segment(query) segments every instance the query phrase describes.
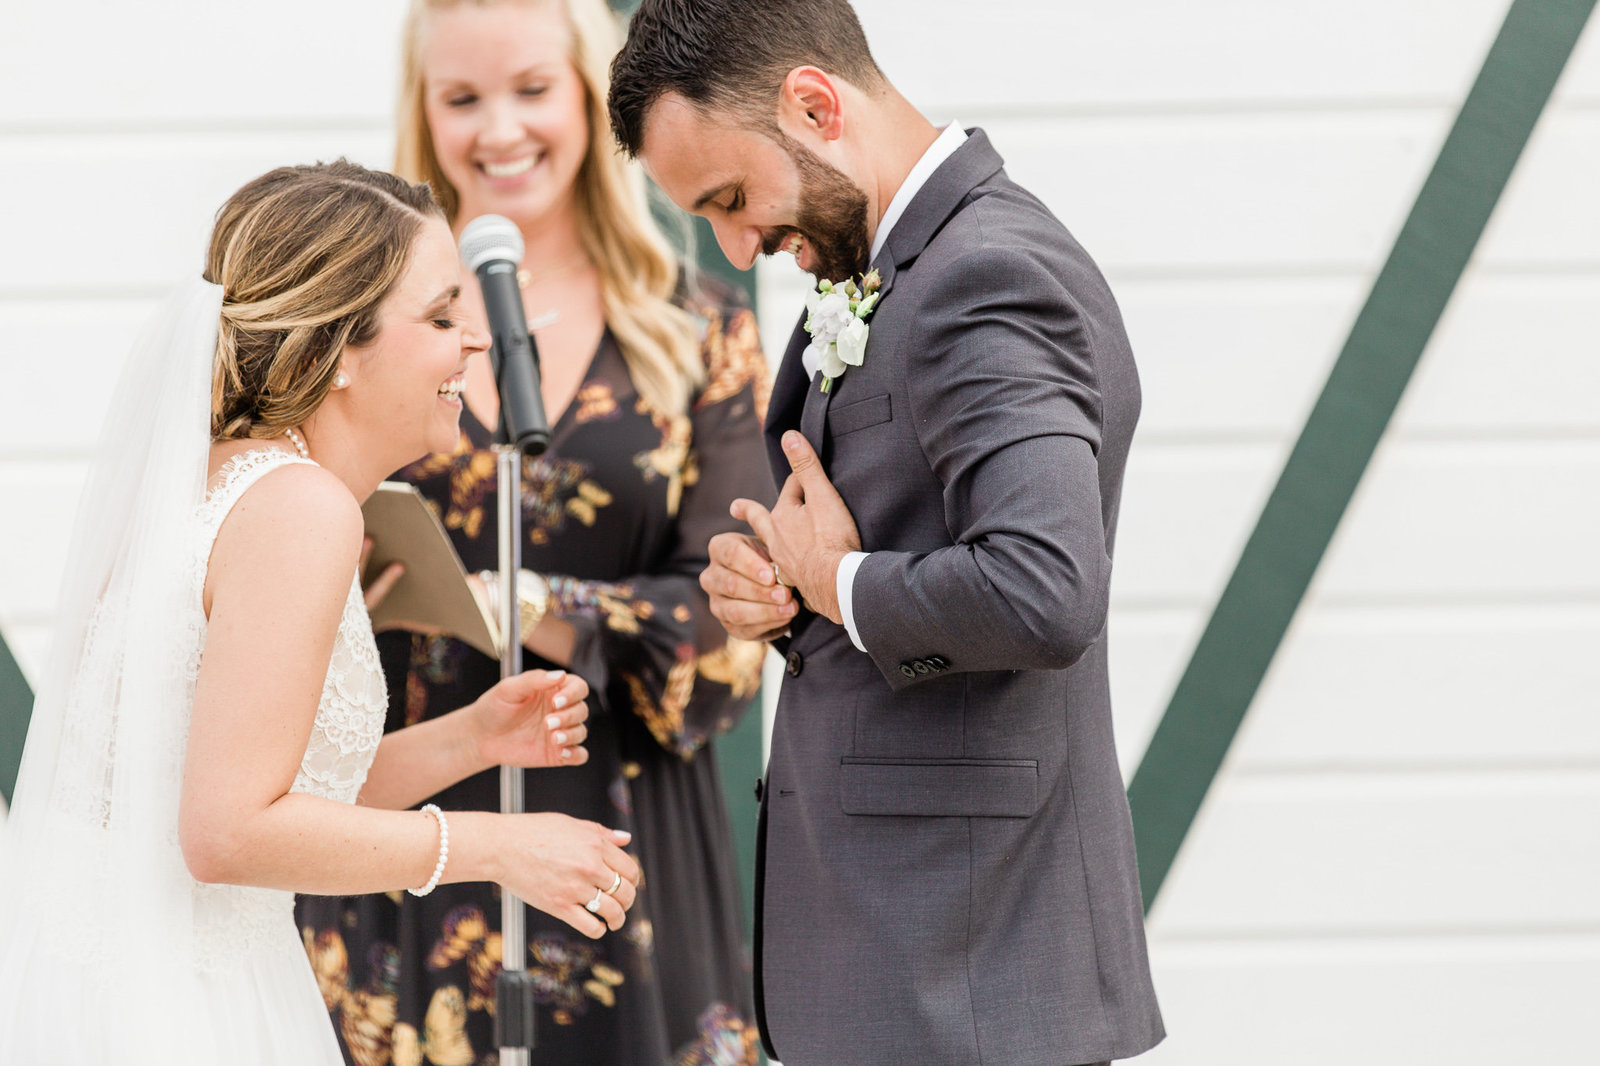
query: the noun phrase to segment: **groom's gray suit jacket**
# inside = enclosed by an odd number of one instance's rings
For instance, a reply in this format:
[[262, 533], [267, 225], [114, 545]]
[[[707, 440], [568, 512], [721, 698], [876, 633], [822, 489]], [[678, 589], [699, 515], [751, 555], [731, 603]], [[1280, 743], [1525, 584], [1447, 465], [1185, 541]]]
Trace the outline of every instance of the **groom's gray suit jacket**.
[[854, 581], [854, 615], [868, 655], [856, 650], [843, 627], [803, 612], [780, 650], [788, 657], [763, 795], [758, 850], [757, 1004], [770, 1052], [790, 1066], [1058, 1066], [1134, 1056], [1164, 1035], [1149, 974], [1130, 818], [1113, 742], [1105, 633], [1111, 558], [1123, 471], [1139, 407], [1138, 379], [1115, 300], [1090, 258], [1037, 199], [1008, 179], [985, 134], [976, 130], [914, 197], [874, 263], [884, 281], [862, 366], [850, 368], [827, 395], [805, 379], [799, 356], [808, 338], [798, 327], [776, 377], [766, 430], [777, 480], [790, 474], [777, 438], [796, 426], [807, 436], [858, 523], [867, 558]]

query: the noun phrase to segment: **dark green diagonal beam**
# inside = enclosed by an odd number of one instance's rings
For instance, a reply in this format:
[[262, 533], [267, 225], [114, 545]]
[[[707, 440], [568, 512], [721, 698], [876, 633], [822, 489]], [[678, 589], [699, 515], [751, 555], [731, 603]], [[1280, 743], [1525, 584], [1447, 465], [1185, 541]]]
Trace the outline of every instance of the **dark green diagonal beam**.
[[1515, 0], [1363, 307], [1160, 722], [1129, 789], [1146, 911], [1159, 891], [1385, 429], [1595, 4], [1595, 0]]
[[33, 700], [33, 693], [19, 666], [4, 639], [0, 635], [0, 793], [8, 805], [12, 797]]

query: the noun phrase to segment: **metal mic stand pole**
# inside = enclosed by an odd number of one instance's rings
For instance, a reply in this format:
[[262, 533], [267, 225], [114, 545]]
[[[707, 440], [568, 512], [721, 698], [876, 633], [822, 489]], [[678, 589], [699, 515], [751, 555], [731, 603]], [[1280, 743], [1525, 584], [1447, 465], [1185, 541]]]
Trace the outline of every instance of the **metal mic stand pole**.
[[[502, 969], [496, 985], [496, 1040], [500, 1048], [500, 1066], [530, 1066], [535, 1036], [534, 986], [526, 970], [526, 937], [524, 903], [505, 887], [502, 891]], [[517, 579], [521, 564], [521, 448], [513, 444], [497, 444], [499, 566], [500, 588], [498, 628], [502, 638], [501, 677], [506, 679], [522, 672], [522, 653]], [[501, 811], [520, 815], [524, 810], [523, 769], [504, 765], [500, 769]]]
[[[500, 600], [498, 626], [502, 642], [501, 679], [518, 675], [522, 668], [522, 640], [517, 582], [521, 563], [522, 455], [540, 456], [550, 444], [550, 432], [541, 397], [538, 353], [525, 321], [521, 293], [516, 280], [516, 265], [525, 253], [522, 237], [514, 223], [501, 216], [483, 215], [465, 225], [460, 240], [463, 261], [476, 274], [484, 296], [492, 337], [490, 352], [501, 410], [500, 425], [495, 437], [498, 480], [498, 515]], [[524, 902], [502, 885], [502, 965], [496, 984], [494, 1036], [501, 1066], [529, 1066], [535, 1038], [535, 991], [526, 969], [527, 939]], [[518, 815], [524, 812], [523, 768], [501, 766], [501, 812]]]

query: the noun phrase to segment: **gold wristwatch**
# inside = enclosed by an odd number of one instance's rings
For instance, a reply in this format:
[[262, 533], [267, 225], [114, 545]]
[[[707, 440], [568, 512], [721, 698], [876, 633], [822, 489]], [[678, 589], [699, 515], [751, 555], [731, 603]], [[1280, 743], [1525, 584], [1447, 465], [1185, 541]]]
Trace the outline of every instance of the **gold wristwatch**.
[[[518, 626], [524, 642], [532, 630], [536, 628], [547, 612], [549, 597], [549, 584], [543, 576], [524, 568], [519, 570], [517, 588], [519, 607]], [[483, 584], [485, 596], [484, 607], [498, 622], [501, 586], [498, 571], [484, 570], [477, 574]]]

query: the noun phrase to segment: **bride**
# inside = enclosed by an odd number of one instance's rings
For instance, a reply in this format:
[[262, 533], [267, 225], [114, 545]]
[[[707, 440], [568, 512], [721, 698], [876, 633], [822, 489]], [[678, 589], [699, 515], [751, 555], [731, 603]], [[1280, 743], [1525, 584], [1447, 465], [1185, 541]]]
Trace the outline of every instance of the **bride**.
[[393, 469], [456, 444], [462, 370], [488, 338], [459, 319], [460, 268], [450, 231], [426, 187], [344, 162], [274, 170], [243, 187], [218, 213], [204, 275], [175, 295], [142, 338], [120, 381], [78, 517], [54, 654], [39, 689], [0, 867], [0, 1064], [340, 1064], [342, 1059], [292, 914], [292, 893], [427, 892], [441, 882], [492, 880], [591, 938], [621, 927], [640, 877], [624, 834], [562, 815], [405, 809], [489, 765], [560, 766], [584, 762], [584, 683], [574, 675], [534, 670], [504, 681], [457, 713], [384, 736], [385, 690], [355, 571], [363, 540], [360, 504]]

